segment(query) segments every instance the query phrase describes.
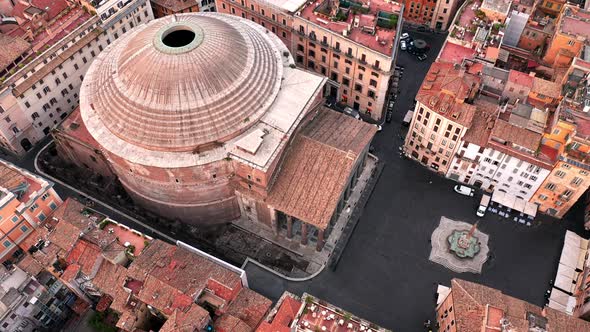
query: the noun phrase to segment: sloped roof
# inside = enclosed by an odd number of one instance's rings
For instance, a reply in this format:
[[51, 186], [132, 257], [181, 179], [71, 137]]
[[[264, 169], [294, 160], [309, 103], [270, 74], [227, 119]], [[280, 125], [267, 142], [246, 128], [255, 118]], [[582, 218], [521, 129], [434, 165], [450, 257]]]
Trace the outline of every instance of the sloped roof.
[[7, 67], [30, 48], [30, 44], [23, 39], [19, 37], [15, 37], [0, 33], [0, 45], [2, 45], [2, 48], [0, 48], [0, 71], [4, 70]]
[[227, 313], [235, 316], [239, 318], [247, 324], [253, 329], [257, 327], [264, 316], [270, 308], [273, 302], [253, 290], [243, 287], [237, 297], [229, 305]]
[[541, 134], [528, 130], [524, 128], [513, 125], [507, 121], [500, 119], [498, 119], [495, 124], [491, 134], [492, 137], [496, 137], [505, 141], [510, 142], [528, 149], [534, 151], [538, 148], [542, 138]]
[[333, 214], [357, 159], [364, 148], [370, 143], [377, 129], [373, 126], [340, 113], [325, 109], [321, 109], [314, 120], [296, 136], [288, 152], [280, 173], [269, 194], [267, 201], [273, 207], [285, 213], [314, 226], [320, 229], [326, 229]]
[[471, 125], [467, 130], [463, 138], [463, 140], [469, 143], [475, 144], [481, 147], [485, 147], [487, 143], [498, 114], [497, 104], [485, 101], [481, 98], [476, 101], [476, 110]]
[[527, 74], [514, 70], [510, 70], [509, 73], [508, 81], [509, 81], [518, 85], [524, 86], [530, 88], [532, 88], [534, 79], [533, 77]]
[[209, 318], [209, 314], [206, 310], [195, 304], [194, 304], [186, 311], [176, 309], [160, 329], [159, 332], [193, 332], [203, 327], [207, 322]]
[[554, 98], [559, 98], [561, 94], [561, 86], [559, 83], [548, 81], [538, 77], [534, 77], [532, 90], [530, 91], [540, 94]]
[[271, 322], [263, 321], [257, 329], [257, 332], [287, 332], [291, 331], [290, 324], [295, 318], [298, 312], [301, 307], [302, 303], [291, 296], [287, 295], [288, 296], [282, 295], [284, 296], [283, 300], [280, 305], [277, 312]]
[[475, 110], [474, 106], [464, 102], [467, 98], [475, 92], [479, 86], [481, 81], [481, 76], [470, 74], [458, 65], [452, 63], [440, 62], [435, 62], [431, 66], [417, 94], [416, 99], [427, 107], [448, 119], [464, 126], [469, 126], [472, 120]]
[[250, 326], [240, 319], [232, 315], [228, 314], [223, 314], [215, 323], [215, 330], [222, 332], [251, 332], [254, 330]]
[[527, 316], [530, 314], [540, 317], [545, 316], [548, 320], [547, 327], [548, 325], [551, 329], [547, 331], [571, 332], [590, 331], [590, 323], [574, 317], [562, 313], [550, 308], [545, 308], [545, 315], [542, 308], [521, 300], [504, 294], [498, 290], [475, 283], [459, 279], [452, 279], [451, 284], [456, 327], [457, 331], [480, 331], [484, 322], [484, 317], [489, 306], [499, 309], [503, 312], [503, 318], [517, 331], [529, 331], [529, 323]]

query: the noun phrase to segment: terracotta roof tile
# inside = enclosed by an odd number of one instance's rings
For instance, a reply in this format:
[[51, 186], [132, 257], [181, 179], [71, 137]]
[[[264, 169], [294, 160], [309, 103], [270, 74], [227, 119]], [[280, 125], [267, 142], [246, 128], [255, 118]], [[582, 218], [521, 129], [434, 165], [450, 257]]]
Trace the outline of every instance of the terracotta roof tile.
[[227, 313], [239, 318], [254, 329], [257, 327], [272, 305], [272, 301], [252, 290], [247, 288], [242, 288], [236, 298], [229, 305]]
[[533, 86], [534, 78], [531, 76], [527, 74], [514, 70], [510, 70], [509, 73], [508, 81], [509, 81], [518, 85], [524, 86], [529, 88], [533, 88]]
[[52, 20], [54, 18], [68, 7], [68, 3], [64, 0], [31, 0], [31, 4], [38, 8], [43, 10], [47, 12], [48, 16], [48, 20]]
[[77, 264], [70, 264], [63, 273], [61, 277], [61, 279], [67, 282], [71, 282], [76, 278], [77, 278], [79, 271], [80, 273], [81, 266]]
[[193, 304], [188, 310], [175, 310], [168, 318], [159, 331], [162, 332], [192, 332], [202, 330], [208, 321], [209, 319], [209, 313], [204, 309], [197, 305]]
[[540, 94], [553, 98], [559, 98], [561, 95], [561, 86], [559, 83], [548, 81], [538, 77], [534, 77], [532, 90], [530, 91]]
[[497, 105], [479, 98], [476, 101], [476, 111], [473, 117], [471, 125], [467, 130], [463, 138], [463, 140], [469, 143], [475, 144], [481, 147], [485, 147], [486, 146], [494, 124], [498, 114], [498, 109]]
[[215, 329], [220, 332], [251, 332], [254, 330], [250, 326], [240, 319], [232, 315], [228, 314], [224, 314], [218, 319], [216, 321], [214, 325]]
[[291, 331], [290, 325], [295, 318], [302, 304], [301, 302], [291, 296], [286, 295], [283, 299], [276, 313], [271, 322], [263, 321], [260, 325], [256, 330], [258, 332], [287, 332]]
[[100, 249], [95, 245], [87, 242], [83, 240], [79, 240], [68, 254], [66, 258], [66, 262], [70, 264], [76, 264], [80, 266], [80, 271], [86, 275], [86, 276], [90, 276], [92, 270], [95, 265], [97, 260], [101, 255]]
[[[457, 279], [452, 279], [451, 284], [456, 327], [457, 331], [481, 331], [487, 313], [488, 305], [503, 311], [503, 318], [513, 327], [515, 331], [529, 331], [529, 323], [527, 319], [527, 314], [532, 314], [538, 316], [543, 316], [543, 312], [541, 308], [519, 299], [503, 294], [501, 291], [468, 281]], [[567, 332], [590, 331], [590, 323], [554, 310], [550, 308], [545, 309], [548, 325], [552, 331]]]
[[4, 70], [8, 66], [12, 63], [20, 56], [27, 52], [30, 48], [30, 44], [20, 37], [15, 37], [0, 33], [0, 43], [3, 47], [0, 50], [0, 71]]
[[459, 66], [451, 63], [439, 62], [434, 62], [431, 67], [417, 94], [416, 99], [427, 107], [448, 119], [464, 126], [470, 126], [473, 117], [475, 113], [475, 106], [463, 102], [467, 99], [474, 96], [481, 82], [480, 76], [471, 74]]
[[35, 259], [31, 256], [31, 255], [27, 254], [17, 263], [17, 266], [30, 275], [35, 277], [36, 276], [42, 271], [44, 270], [44, 266], [42, 265]]
[[300, 133], [295, 138], [291, 146], [278, 177], [269, 194], [268, 203], [280, 211], [297, 218], [320, 229], [326, 229], [345, 187], [354, 165], [361, 152], [371, 141], [376, 131], [375, 127], [348, 116], [331, 111], [321, 110], [319, 115]]
[[533, 151], [536, 151], [540, 144], [542, 138], [541, 134], [531, 131], [521, 127], [516, 126], [502, 119], [497, 119], [491, 134], [491, 136], [526, 148]]

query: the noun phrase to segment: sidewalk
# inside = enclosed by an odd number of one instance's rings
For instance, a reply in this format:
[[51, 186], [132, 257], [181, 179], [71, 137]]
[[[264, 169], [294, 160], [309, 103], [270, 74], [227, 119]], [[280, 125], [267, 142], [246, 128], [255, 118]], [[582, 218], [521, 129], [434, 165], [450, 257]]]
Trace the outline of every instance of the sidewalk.
[[[254, 235], [261, 237], [294, 254], [299, 258], [309, 263], [304, 271], [291, 271], [291, 273], [284, 273], [287, 271], [281, 271], [288, 277], [303, 277], [316, 274], [324, 268], [328, 263], [333, 254], [339, 240], [350, 222], [358, 204], [362, 204], [364, 200], [361, 199], [366, 191], [371, 191], [370, 185], [374, 186], [375, 181], [371, 181], [379, 162], [375, 156], [371, 155], [367, 159], [367, 164], [360, 176], [356, 185], [353, 189], [347, 202], [347, 205], [342, 212], [333, 227], [322, 251], [316, 251], [314, 245], [302, 246], [299, 239], [289, 239], [283, 236], [277, 234], [270, 228], [259, 223], [243, 220], [234, 221], [234, 225]], [[266, 266], [272, 269], [274, 266]], [[363, 205], [358, 207], [362, 209]]]

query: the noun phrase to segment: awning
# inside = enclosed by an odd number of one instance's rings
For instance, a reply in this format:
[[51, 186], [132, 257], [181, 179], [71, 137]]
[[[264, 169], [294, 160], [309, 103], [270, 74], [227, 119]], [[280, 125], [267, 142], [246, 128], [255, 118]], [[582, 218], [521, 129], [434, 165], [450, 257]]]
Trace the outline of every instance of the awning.
[[505, 207], [523, 213], [532, 217], [536, 216], [538, 206], [536, 204], [530, 203], [526, 201], [511, 194], [495, 190], [492, 195], [492, 201]]
[[526, 203], [524, 211], [524, 214], [528, 215], [534, 218], [536, 215], [538, 209], [538, 205], [533, 203], [527, 202]]
[[576, 304], [576, 300], [575, 297], [571, 296], [556, 288], [552, 288], [549, 300], [549, 307], [564, 313], [571, 315]]

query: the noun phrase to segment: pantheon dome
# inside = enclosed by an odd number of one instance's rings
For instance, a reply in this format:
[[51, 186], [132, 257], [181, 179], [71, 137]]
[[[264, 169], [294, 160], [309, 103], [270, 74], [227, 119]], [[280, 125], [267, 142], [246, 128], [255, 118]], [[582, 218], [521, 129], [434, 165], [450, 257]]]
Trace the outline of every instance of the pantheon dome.
[[241, 215], [241, 206], [236, 193], [240, 186], [254, 191], [263, 196], [268, 183], [266, 176], [272, 176], [282, 152], [299, 123], [321, 96], [324, 78], [294, 68], [293, 59], [288, 50], [274, 34], [250, 21], [233, 16], [215, 13], [191, 13], [168, 16], [137, 26], [116, 40], [97, 56], [85, 76], [80, 94], [80, 113], [84, 125], [107, 159], [111, 169], [136, 203], [165, 217], [192, 223], [215, 223], [232, 221]]

